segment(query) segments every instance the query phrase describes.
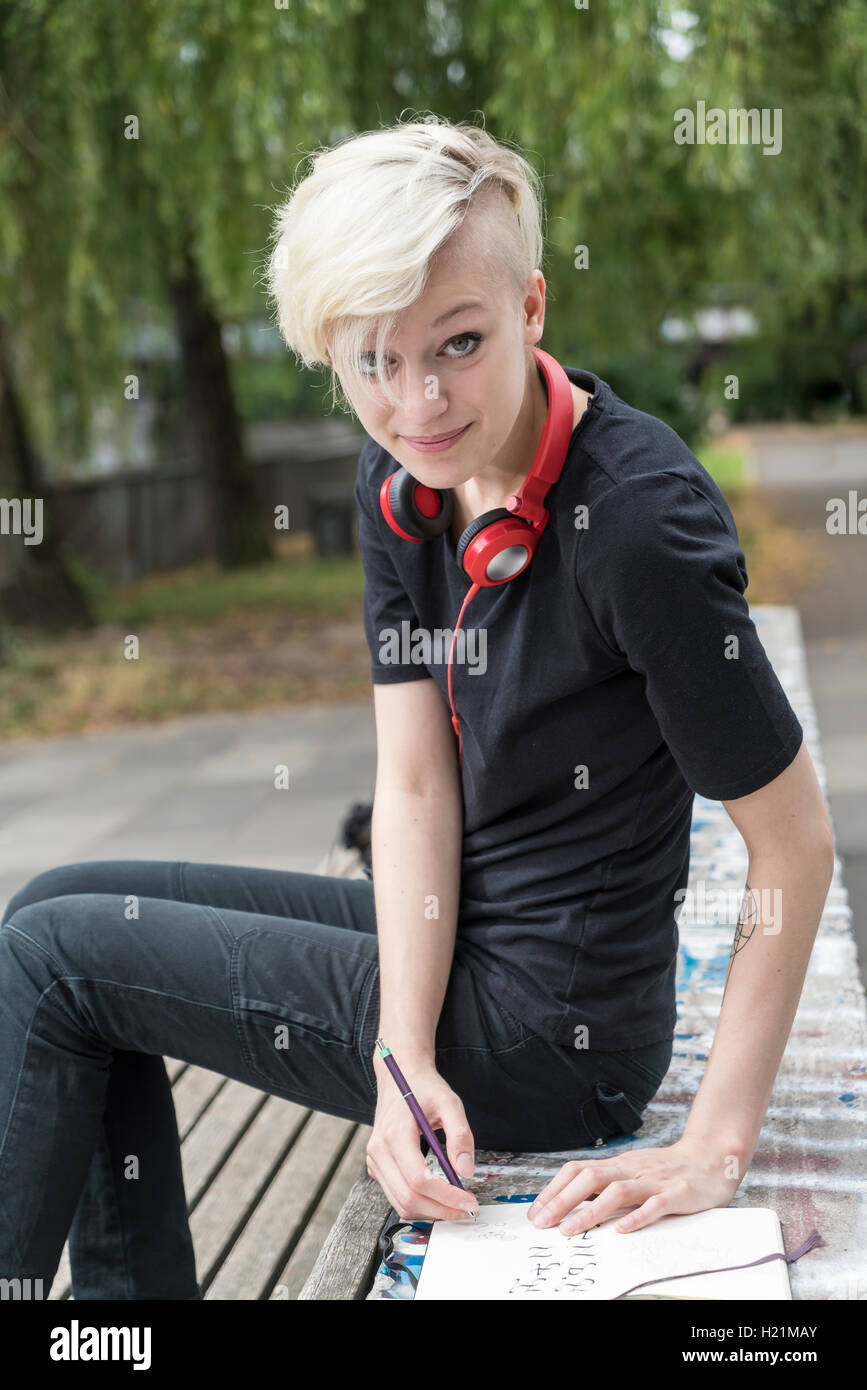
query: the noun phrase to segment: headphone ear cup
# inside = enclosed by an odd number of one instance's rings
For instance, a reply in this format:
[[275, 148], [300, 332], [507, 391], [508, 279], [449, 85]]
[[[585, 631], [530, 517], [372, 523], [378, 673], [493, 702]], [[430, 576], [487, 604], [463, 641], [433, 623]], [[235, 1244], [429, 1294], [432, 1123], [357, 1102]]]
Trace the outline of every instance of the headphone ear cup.
[[507, 510], [500, 508], [483, 514], [470, 523], [461, 537], [457, 549], [456, 558], [471, 581], [481, 587], [499, 585], [519, 575], [528, 565], [535, 551], [538, 539], [533, 527]]
[[463, 558], [471, 542], [486, 526], [495, 521], [510, 518], [512, 514], [503, 508], [498, 508], [482, 514], [474, 519], [465, 529], [458, 542], [456, 550], [456, 558], [459, 564], [463, 564]]
[[[411, 539], [422, 540], [435, 537], [443, 533], [451, 523], [453, 512], [453, 499], [450, 489], [434, 489], [420, 483], [405, 468], [399, 468], [388, 481], [387, 497], [388, 507], [395, 522]], [[388, 510], [384, 508], [388, 520]]]

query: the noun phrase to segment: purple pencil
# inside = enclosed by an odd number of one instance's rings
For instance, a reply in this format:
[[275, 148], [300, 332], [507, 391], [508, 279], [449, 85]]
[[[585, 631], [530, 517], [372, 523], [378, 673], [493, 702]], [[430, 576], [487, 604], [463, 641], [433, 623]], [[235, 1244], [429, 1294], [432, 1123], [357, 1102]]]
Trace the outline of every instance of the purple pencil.
[[463, 1190], [463, 1182], [452, 1166], [419, 1105], [389, 1048], [378, 1037], [377, 1045], [385, 1065], [393, 1077], [409, 1107], [421, 1131], [438, 1161], [449, 1183]]

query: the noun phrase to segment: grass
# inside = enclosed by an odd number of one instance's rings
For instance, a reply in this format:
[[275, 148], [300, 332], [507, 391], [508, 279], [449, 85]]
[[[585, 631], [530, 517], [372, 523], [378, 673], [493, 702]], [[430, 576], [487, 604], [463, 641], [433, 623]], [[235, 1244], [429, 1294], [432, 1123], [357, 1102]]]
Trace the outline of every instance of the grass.
[[129, 722], [156, 721], [193, 712], [253, 710], [300, 700], [336, 700], [369, 692], [369, 660], [361, 618], [363, 573], [358, 556], [315, 557], [309, 535], [280, 539], [274, 560], [228, 572], [209, 561], [118, 585], [75, 566], [97, 619], [95, 628], [51, 637], [33, 632], [15, 633], [6, 661], [0, 667], [0, 738], [15, 739], [102, 729]]
[[325, 615], [342, 615], [360, 603], [364, 576], [358, 556], [318, 557], [312, 553], [310, 540], [304, 535], [284, 541], [278, 559], [230, 571], [221, 570], [212, 560], [170, 571], [153, 574], [129, 584], [108, 584], [94, 577], [83, 578], [99, 623], [142, 624], [180, 624], [207, 623], [255, 605]]
[[699, 460], [723, 493], [736, 492], [745, 486], [747, 480], [746, 469], [746, 455], [742, 449], [722, 446], [711, 441], [703, 441], [694, 451]]

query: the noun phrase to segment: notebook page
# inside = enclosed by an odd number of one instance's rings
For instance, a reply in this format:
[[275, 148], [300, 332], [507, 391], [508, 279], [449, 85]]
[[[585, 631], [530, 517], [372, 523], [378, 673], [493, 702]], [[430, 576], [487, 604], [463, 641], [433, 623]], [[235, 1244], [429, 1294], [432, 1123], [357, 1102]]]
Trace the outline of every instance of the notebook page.
[[[537, 1231], [527, 1219], [527, 1204], [482, 1205], [477, 1223], [437, 1222], [433, 1225], [415, 1297], [425, 1300], [564, 1299], [583, 1301], [610, 1299], [646, 1279], [750, 1261], [784, 1248], [777, 1214], [769, 1208], [719, 1208], [693, 1215], [664, 1217], [637, 1232], [615, 1232], [616, 1216], [589, 1231], [567, 1238], [557, 1230]], [[785, 1261], [775, 1260], [756, 1267], [647, 1285], [640, 1293], [695, 1298], [766, 1300], [792, 1298]]]

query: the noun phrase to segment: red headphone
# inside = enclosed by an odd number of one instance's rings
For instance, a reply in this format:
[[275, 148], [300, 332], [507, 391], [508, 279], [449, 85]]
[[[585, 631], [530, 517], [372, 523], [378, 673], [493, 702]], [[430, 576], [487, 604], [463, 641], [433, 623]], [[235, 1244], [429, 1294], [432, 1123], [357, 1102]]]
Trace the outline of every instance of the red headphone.
[[[455, 555], [473, 584], [482, 587], [502, 584], [520, 574], [529, 564], [549, 517], [543, 498], [561, 473], [572, 432], [573, 400], [569, 379], [557, 360], [535, 346], [533, 353], [546, 381], [549, 410], [532, 468], [517, 494], [509, 498], [505, 507], [485, 512], [470, 523], [459, 539]], [[402, 466], [384, 480], [380, 492], [380, 504], [387, 523], [397, 535], [408, 541], [420, 542], [441, 535], [451, 524], [453, 504], [451, 490], [431, 488], [419, 482]]]
[[[462, 757], [461, 735], [452, 697], [452, 657], [457, 636], [466, 606], [481, 587], [500, 585], [518, 576], [529, 564], [550, 516], [543, 499], [562, 471], [571, 437], [574, 405], [569, 378], [560, 364], [541, 348], [532, 348], [547, 388], [548, 414], [530, 472], [515, 496], [508, 498], [505, 508], [497, 508], [477, 516], [463, 532], [457, 544], [456, 557], [472, 584], [465, 598], [454, 630], [448, 664], [448, 687], [453, 726], [458, 736], [460, 761]], [[380, 490], [380, 507], [390, 528], [404, 540], [419, 542], [440, 536], [450, 526], [453, 513], [452, 490], [431, 488], [417, 481], [405, 468], [400, 467], [385, 479]]]

